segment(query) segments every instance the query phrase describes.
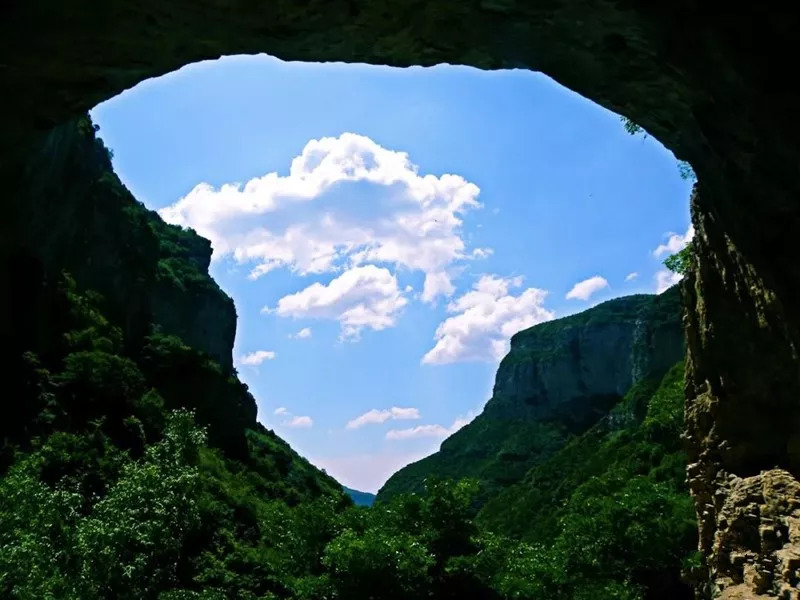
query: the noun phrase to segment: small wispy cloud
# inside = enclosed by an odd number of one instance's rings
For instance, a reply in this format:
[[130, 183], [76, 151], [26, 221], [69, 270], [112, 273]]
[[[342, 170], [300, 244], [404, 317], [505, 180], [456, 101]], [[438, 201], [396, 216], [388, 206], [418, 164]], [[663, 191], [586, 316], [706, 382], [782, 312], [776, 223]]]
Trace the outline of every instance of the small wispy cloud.
[[241, 356], [239, 362], [244, 365], [251, 366], [257, 366], [268, 360], [272, 360], [276, 357], [276, 353], [273, 351], [259, 350], [248, 354]]
[[653, 252], [653, 255], [658, 258], [664, 255], [671, 255], [681, 250], [693, 239], [695, 232], [693, 225], [690, 224], [685, 234], [670, 233], [667, 242], [658, 246]]
[[452, 424], [448, 427], [438, 424], [434, 424], [422, 425], [411, 428], [401, 429], [392, 429], [388, 431], [384, 437], [388, 440], [404, 440], [418, 438], [432, 437], [443, 438], [451, 435], [472, 421], [476, 415], [470, 412], [467, 416], [456, 418]]
[[290, 420], [282, 424], [288, 427], [297, 428], [310, 428], [313, 424], [313, 419], [309, 416], [295, 416]]
[[478, 259], [482, 259], [490, 257], [494, 254], [494, 250], [491, 248], [475, 248], [472, 252], [472, 257]]
[[294, 428], [310, 428], [313, 424], [313, 419], [309, 416], [305, 415], [295, 416], [285, 407], [278, 407], [273, 411], [273, 415], [283, 417], [285, 417], [283, 421], [279, 424], [282, 426]]
[[577, 299], [585, 301], [597, 292], [609, 286], [608, 281], [604, 278], [598, 275], [597, 275], [576, 283], [570, 291], [565, 295], [566, 299]]
[[296, 339], [306, 339], [312, 337], [312, 329], [309, 327], [307, 327], [302, 329], [296, 333], [290, 336], [291, 338]]
[[628, 282], [635, 280], [638, 276], [638, 272], [631, 272], [625, 277], [625, 281]]
[[346, 426], [347, 429], [354, 429], [362, 427], [369, 424], [380, 424], [390, 420], [411, 420], [420, 418], [420, 414], [417, 408], [410, 407], [406, 408], [396, 407], [391, 407], [393, 408], [382, 410], [373, 409], [349, 421]]
[[[690, 224], [683, 235], [674, 233], [670, 233], [667, 242], [658, 246], [652, 253], [656, 258], [677, 253], [688, 245], [694, 237], [695, 233], [694, 227]], [[680, 281], [683, 277], [682, 275], [671, 271], [667, 269], [661, 269], [655, 274], [656, 290], [657, 295], [662, 293]]]
[[681, 274], [675, 273], [666, 269], [664, 269], [657, 272], [655, 276], [656, 284], [656, 293], [659, 295], [680, 281], [683, 277]]

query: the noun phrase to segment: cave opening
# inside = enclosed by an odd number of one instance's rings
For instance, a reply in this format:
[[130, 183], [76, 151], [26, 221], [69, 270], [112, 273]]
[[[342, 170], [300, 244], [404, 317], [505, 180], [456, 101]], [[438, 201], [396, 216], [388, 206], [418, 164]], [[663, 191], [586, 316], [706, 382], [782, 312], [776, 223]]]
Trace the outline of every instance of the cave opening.
[[[614, 297], [663, 292], [681, 278], [662, 263], [692, 238], [687, 201], [694, 175], [640, 127], [572, 92], [543, 75], [519, 70], [489, 72], [454, 66], [403, 69], [365, 65], [288, 63], [262, 55], [228, 57], [196, 64], [142, 84], [96, 107], [91, 114], [99, 136], [111, 150], [115, 170], [132, 193], [168, 222], [190, 228], [212, 241], [211, 274], [236, 304], [237, 324], [234, 365], [259, 402], [259, 420], [348, 486], [374, 493], [396, 469], [438, 450], [439, 442], [478, 414], [492, 394], [495, 372], [513, 334], [542, 321], [577, 313]], [[191, 325], [167, 316], [167, 327], [216, 352], [230, 352], [208, 344], [225, 336], [201, 310]]]
[[[438, 2], [323, 2], [255, 4], [244, 2], [143, 3], [133, 7], [126, 3], [58, 5], [43, 1], [6, 5], [0, 25], [3, 130], [0, 157], [7, 211], [2, 223], [2, 324], [4, 365], [15, 365], [14, 349], [34, 341], [47, 345], [47, 327], [28, 327], [38, 316], [35, 289], [54, 275], [40, 270], [42, 253], [60, 251], [46, 246], [49, 230], [34, 225], [57, 223], [64, 198], [53, 192], [47, 198], [35, 194], [60, 185], [65, 172], [54, 169], [53, 158], [65, 146], [64, 123], [138, 82], [199, 60], [230, 54], [263, 52], [295, 60], [336, 60], [397, 65], [469, 64], [483, 69], [514, 68], [541, 70], [567, 86], [639, 123], [695, 168], [701, 182], [692, 198], [698, 265], [682, 286], [688, 348], [685, 439], [691, 464], [688, 473], [700, 525], [700, 551], [715, 569], [698, 575], [702, 595], [744, 586], [758, 592], [797, 582], [793, 574], [743, 581], [744, 570], [752, 574], [753, 560], [742, 564], [730, 518], [743, 491], [761, 487], [773, 510], [784, 505], [775, 500], [792, 495], [800, 467], [800, 422], [798, 361], [800, 277], [795, 256], [800, 223], [797, 207], [798, 93], [775, 65], [794, 50], [798, 18], [796, 11], [757, 6], [735, 11], [688, 2], [638, 7], [626, 2], [582, 3], [474, 2], [454, 6]], [[127, 228], [112, 232], [123, 243], [132, 241]], [[757, 557], [775, 560], [771, 542]], [[195, 258], [201, 265], [206, 248], [198, 248]], [[144, 302], [132, 292], [131, 303]]]

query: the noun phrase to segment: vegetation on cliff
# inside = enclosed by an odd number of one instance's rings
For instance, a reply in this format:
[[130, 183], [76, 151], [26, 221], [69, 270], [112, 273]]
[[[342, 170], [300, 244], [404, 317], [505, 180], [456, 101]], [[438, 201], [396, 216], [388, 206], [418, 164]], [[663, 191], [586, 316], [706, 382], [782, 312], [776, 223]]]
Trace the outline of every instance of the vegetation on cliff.
[[648, 590], [647, 597], [680, 597], [689, 591], [679, 580], [682, 563], [696, 546], [696, 525], [693, 505], [685, 483], [686, 458], [680, 439], [683, 423], [683, 363], [678, 363], [666, 374], [660, 384], [648, 379], [635, 385], [611, 413], [583, 434], [573, 438], [549, 459], [533, 467], [520, 482], [505, 489], [489, 500], [477, 517], [478, 523], [486, 529], [536, 544], [548, 543], [564, 551], [575, 566], [570, 572], [594, 576], [602, 572], [613, 579], [625, 575]]
[[378, 501], [401, 493], [421, 492], [428, 475], [450, 478], [473, 477], [482, 484], [476, 503], [480, 505], [501, 490], [520, 481], [531, 468], [552, 456], [570, 440], [590, 427], [606, 414], [638, 379], [647, 378], [657, 381], [683, 354], [679, 289], [675, 287], [659, 295], [636, 295], [614, 299], [577, 314], [537, 325], [513, 335], [509, 352], [499, 365], [492, 398], [478, 417], [443, 442], [438, 452], [396, 472], [378, 493]]
[[[633, 296], [610, 301], [576, 315], [532, 327], [513, 336], [511, 350], [498, 369], [493, 397], [479, 417], [443, 442], [440, 451], [397, 472], [379, 492], [377, 507], [409, 492], [422, 493], [429, 478], [476, 478], [476, 492], [470, 509], [479, 531], [520, 549], [515, 568], [528, 569], [522, 598], [688, 598], [692, 596], [680, 573], [693, 567], [692, 549], [696, 547], [696, 519], [685, 481], [686, 458], [680, 439], [683, 423], [683, 353], [679, 289], [675, 287], [658, 296]], [[691, 258], [689, 250], [666, 261], [678, 271]], [[561, 377], [542, 375], [560, 371]]]
[[[133, 199], [111, 171], [109, 156], [87, 119], [54, 133], [34, 163], [48, 155], [55, 174], [43, 188], [31, 179], [29, 188], [15, 190], [28, 217], [17, 233], [23, 251], [8, 260], [20, 308], [4, 341], [6, 385], [15, 395], [3, 403], [0, 438], [0, 597], [9, 598], [208, 600], [226, 599], [358, 600], [475, 599], [498, 600], [600, 598], [624, 600], [679, 597], [686, 591], [677, 584], [678, 561], [691, 544], [693, 521], [686, 516], [687, 498], [678, 475], [684, 462], [677, 443], [681, 420], [680, 369], [674, 370], [656, 387], [637, 386], [609, 416], [584, 433], [552, 431], [510, 421], [502, 434], [509, 456], [521, 457], [512, 480], [502, 481], [507, 511], [491, 500], [475, 519], [475, 506], [487, 500], [479, 482], [463, 477], [462, 463], [452, 463], [452, 481], [426, 476], [421, 493], [398, 495], [371, 508], [354, 506], [337, 482], [312, 466], [256, 420], [254, 400], [229, 363], [232, 339], [208, 315], [233, 322], [233, 304], [207, 275], [210, 247], [192, 232], [169, 226]], [[48, 213], [53, 181], [61, 181], [59, 211]]]

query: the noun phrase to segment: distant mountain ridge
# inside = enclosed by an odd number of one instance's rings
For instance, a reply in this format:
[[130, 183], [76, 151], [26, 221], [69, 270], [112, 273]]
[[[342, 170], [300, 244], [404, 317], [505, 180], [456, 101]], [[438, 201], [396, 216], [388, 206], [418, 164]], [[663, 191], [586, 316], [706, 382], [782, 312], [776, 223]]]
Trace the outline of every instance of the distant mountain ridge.
[[426, 476], [453, 478], [474, 477], [482, 482], [481, 504], [501, 490], [521, 480], [529, 469], [555, 453], [572, 437], [585, 431], [610, 411], [635, 383], [646, 380], [660, 380], [671, 366], [683, 358], [684, 348], [679, 288], [675, 286], [660, 295], [634, 295], [610, 300], [580, 313], [537, 325], [513, 335], [509, 352], [499, 364], [492, 397], [476, 419], [444, 441], [439, 451], [398, 471], [386, 482], [377, 495], [378, 502], [404, 492], [422, 492]]
[[348, 494], [353, 501], [358, 506], [372, 506], [376, 498], [376, 494], [365, 492], [342, 486], [346, 494]]

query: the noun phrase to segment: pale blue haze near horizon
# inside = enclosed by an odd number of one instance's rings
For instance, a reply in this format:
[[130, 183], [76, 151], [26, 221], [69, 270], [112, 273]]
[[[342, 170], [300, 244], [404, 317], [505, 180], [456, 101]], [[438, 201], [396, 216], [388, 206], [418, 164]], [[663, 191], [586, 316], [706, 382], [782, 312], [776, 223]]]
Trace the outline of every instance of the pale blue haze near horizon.
[[[249, 258], [223, 253], [212, 263], [211, 274], [235, 301], [239, 318], [234, 356], [238, 371], [258, 401], [259, 418], [305, 456], [351, 488], [373, 492], [400, 466], [436, 450], [446, 434], [478, 412], [490, 396], [499, 350], [518, 324], [571, 314], [616, 296], [656, 292], [666, 250], [653, 254], [659, 244], [678, 248], [689, 225], [688, 198], [691, 184], [680, 177], [675, 157], [651, 137], [628, 135], [617, 116], [539, 74], [522, 71], [482, 72], [471, 68], [447, 66], [403, 69], [362, 65], [285, 63], [265, 56], [233, 57], [192, 65], [158, 79], [146, 81], [95, 108], [92, 113], [124, 184], [149, 208], [169, 214], [187, 194], [198, 201], [181, 215], [225, 214], [226, 198], [244, 199], [234, 220], [216, 230], [215, 251], [225, 243]], [[290, 165], [310, 141], [326, 137], [347, 158], [357, 151], [369, 170], [384, 150], [387, 162], [402, 151], [416, 168], [397, 167], [410, 182], [425, 176], [459, 175], [463, 193], [476, 189], [479, 205], [451, 212], [449, 195], [429, 210], [455, 221], [414, 248], [396, 249], [402, 215], [424, 220], [435, 214], [417, 206], [404, 182], [387, 185], [371, 180], [340, 182], [280, 204], [254, 214], [245, 194], [216, 192], [223, 184], [242, 184], [274, 172], [298, 190], [302, 179], [288, 177]], [[339, 228], [336, 254], [330, 266], [308, 268], [308, 257], [326, 262], [317, 247], [274, 237], [265, 251], [261, 228], [302, 226], [324, 237], [331, 234], [319, 217], [325, 210], [358, 231], [383, 231], [376, 239], [383, 259], [358, 254], [367, 244], [346, 239], [345, 227]], [[440, 294], [428, 303], [421, 295], [425, 273], [446, 273]], [[432, 354], [437, 327], [449, 317], [458, 317], [444, 345]], [[485, 274], [481, 298], [464, 297]], [[357, 276], [362, 289], [346, 291], [346, 279]], [[247, 276], [260, 263], [270, 264], [256, 280]], [[446, 256], [444, 267], [425, 267], [435, 256]], [[468, 319], [493, 311], [489, 325]], [[445, 241], [463, 243], [463, 250], [444, 249]], [[567, 298], [576, 283], [594, 279]], [[348, 428], [347, 423], [372, 410], [376, 411]], [[459, 337], [462, 325], [471, 327], [469, 337]], [[214, 188], [192, 192], [202, 182]], [[273, 265], [270, 251], [283, 253]]]

